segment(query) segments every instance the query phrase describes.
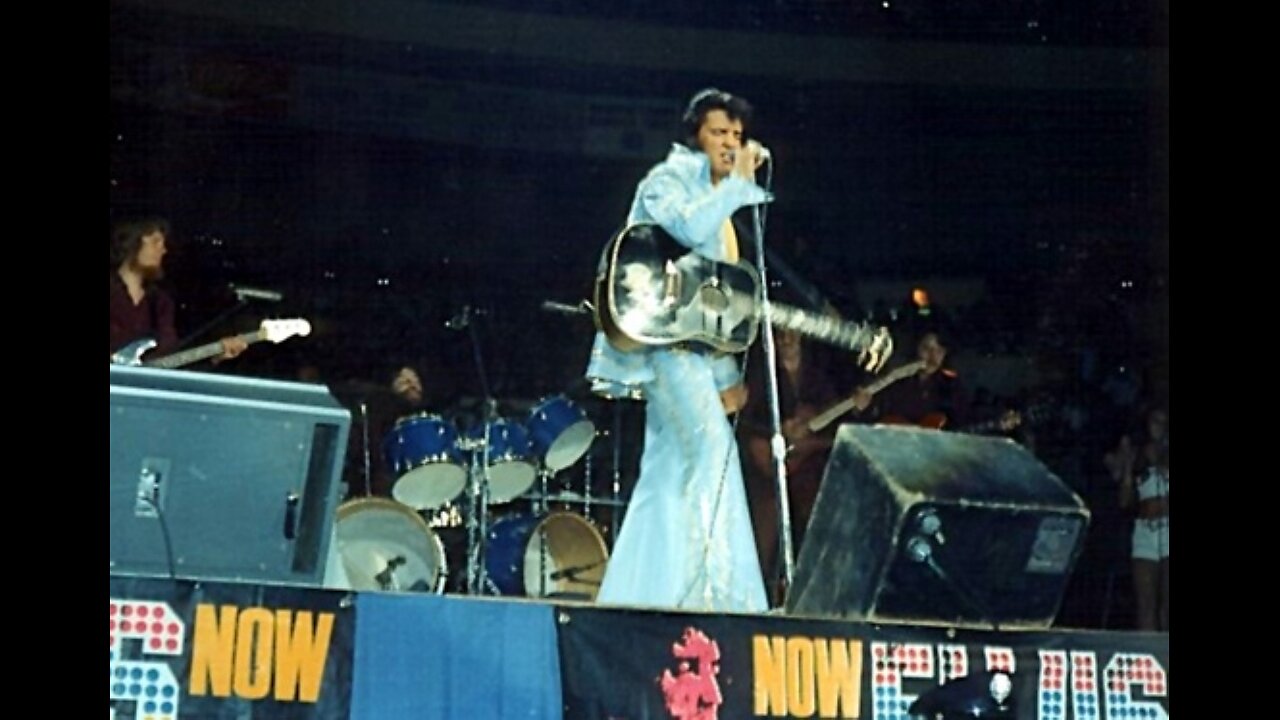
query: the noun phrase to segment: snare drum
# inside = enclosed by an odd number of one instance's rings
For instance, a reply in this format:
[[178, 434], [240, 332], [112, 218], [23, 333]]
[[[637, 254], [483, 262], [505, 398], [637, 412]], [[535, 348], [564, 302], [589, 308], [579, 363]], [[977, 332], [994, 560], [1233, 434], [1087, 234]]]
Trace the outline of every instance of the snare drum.
[[397, 477], [392, 487], [392, 494], [395, 499], [414, 509], [430, 509], [439, 507], [457, 497], [465, 487], [467, 474], [463, 456], [457, 445], [457, 431], [452, 423], [435, 414], [421, 413], [399, 419], [384, 439], [383, 448], [388, 463]]
[[[536, 480], [537, 472], [535, 457], [526, 429], [518, 423], [504, 418], [500, 418], [489, 423], [488, 477], [489, 481], [489, 503], [494, 504], [504, 503], [515, 499], [530, 489]], [[476, 448], [472, 451], [478, 458], [483, 451], [484, 425], [480, 424], [469, 430], [468, 437]]]
[[559, 395], [546, 398], [533, 407], [526, 422], [534, 448], [546, 468], [552, 471], [563, 470], [573, 465], [588, 451], [595, 437], [596, 428], [583, 410], [566, 397]]
[[601, 535], [589, 521], [572, 512], [553, 512], [544, 516], [524, 514], [513, 515], [497, 520], [489, 528], [485, 553], [485, 568], [490, 578], [503, 594], [593, 601], [599, 589], [608, 559], [608, 549]]
[[363, 591], [377, 590], [399, 592], [408, 591], [442, 593], [447, 575], [447, 558], [442, 541], [416, 512], [401, 504], [384, 498], [366, 497], [346, 502], [337, 509], [336, 538], [337, 549], [345, 570], [350, 590]]

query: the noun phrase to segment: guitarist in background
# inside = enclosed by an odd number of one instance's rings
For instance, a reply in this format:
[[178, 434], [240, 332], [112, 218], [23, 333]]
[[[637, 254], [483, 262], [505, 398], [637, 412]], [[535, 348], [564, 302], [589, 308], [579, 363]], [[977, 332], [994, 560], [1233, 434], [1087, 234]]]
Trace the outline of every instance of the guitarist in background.
[[[737, 358], [692, 344], [684, 347], [646, 347], [625, 351], [612, 345], [603, 332], [597, 332], [586, 373], [594, 391], [607, 397], [627, 397], [646, 400], [646, 427], [640, 473], [596, 600], [605, 603], [758, 613], [768, 608], [754, 541], [736, 441], [726, 414], [739, 411], [747, 399]], [[735, 262], [752, 240], [737, 234], [730, 217], [738, 208], [769, 202], [772, 196], [755, 183], [755, 171], [763, 161], [763, 147], [747, 139], [752, 107], [744, 99], [710, 87], [693, 95], [682, 118], [681, 139], [638, 185], [626, 223], [655, 222], [680, 243], [709, 260]]]
[[[174, 303], [170, 295], [156, 284], [163, 278], [163, 259], [167, 251], [168, 222], [161, 217], [119, 222], [113, 230], [111, 244], [112, 271], [110, 277], [110, 349], [113, 354], [129, 343], [144, 338], [153, 338], [158, 344], [147, 354], [152, 357], [163, 357], [177, 350], [178, 337], [174, 319]], [[234, 358], [247, 348], [247, 341], [235, 336], [222, 338], [223, 352], [215, 361]]]
[[961, 429], [969, 422], [970, 400], [956, 371], [945, 365], [948, 350], [938, 330], [925, 332], [917, 344], [917, 356], [922, 365], [916, 376], [893, 384], [873, 398], [864, 390], [859, 393], [855, 406], [859, 411], [858, 420], [895, 424], [908, 424], [937, 429]]

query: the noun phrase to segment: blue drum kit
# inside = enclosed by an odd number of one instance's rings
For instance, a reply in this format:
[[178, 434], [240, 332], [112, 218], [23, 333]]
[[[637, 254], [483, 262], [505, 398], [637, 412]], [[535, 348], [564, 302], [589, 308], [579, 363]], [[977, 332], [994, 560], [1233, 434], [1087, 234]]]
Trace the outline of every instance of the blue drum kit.
[[523, 422], [502, 417], [474, 425], [461, 434], [452, 422], [437, 414], [424, 413], [401, 418], [383, 440], [383, 449], [389, 465], [397, 475], [391, 491], [396, 500], [416, 510], [434, 510], [457, 500], [467, 486], [468, 468], [471, 463], [485, 464], [489, 503], [497, 505], [513, 501], [529, 492], [537, 481], [540, 470], [556, 472], [572, 467], [589, 450], [596, 434], [595, 425], [578, 405], [562, 394], [537, 402]]
[[617, 498], [592, 497], [586, 480], [584, 493], [548, 493], [548, 478], [575, 466], [589, 452], [597, 435], [597, 427], [578, 404], [561, 394], [537, 401], [524, 416], [495, 416], [464, 428], [440, 414], [425, 412], [399, 418], [381, 440], [381, 449], [395, 478], [390, 490], [391, 498], [363, 497], [347, 501], [338, 510], [336, 539], [352, 590], [444, 592], [450, 575], [449, 556], [441, 536], [466, 526], [465, 554], [469, 592], [594, 600], [610, 553], [603, 536], [591, 519], [569, 509], [553, 510], [551, 504], [618, 505]]

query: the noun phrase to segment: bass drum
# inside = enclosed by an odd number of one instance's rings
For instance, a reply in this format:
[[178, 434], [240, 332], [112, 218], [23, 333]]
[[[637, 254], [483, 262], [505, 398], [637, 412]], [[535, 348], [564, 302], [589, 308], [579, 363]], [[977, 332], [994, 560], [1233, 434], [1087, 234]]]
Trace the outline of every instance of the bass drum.
[[560, 511], [541, 516], [522, 513], [501, 518], [490, 525], [485, 553], [485, 568], [490, 578], [503, 594], [590, 601], [594, 601], [604, 575], [609, 551], [602, 536], [589, 521], [574, 513]]
[[348, 501], [337, 508], [336, 537], [337, 551], [346, 574], [348, 589], [358, 591], [377, 591], [443, 593], [447, 573], [447, 560], [443, 542], [416, 512], [404, 505], [384, 498], [367, 497]]

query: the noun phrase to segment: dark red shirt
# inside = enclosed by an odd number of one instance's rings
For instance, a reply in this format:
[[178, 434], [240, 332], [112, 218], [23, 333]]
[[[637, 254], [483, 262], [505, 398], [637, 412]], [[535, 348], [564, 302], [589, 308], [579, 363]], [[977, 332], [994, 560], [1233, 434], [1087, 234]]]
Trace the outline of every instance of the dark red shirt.
[[969, 400], [957, 374], [952, 370], [944, 368], [928, 376], [916, 376], [903, 379], [891, 385], [878, 394], [873, 402], [874, 416], [880, 421], [932, 426], [937, 418], [944, 421], [942, 427], [951, 430], [962, 429], [969, 421]]
[[148, 357], [160, 357], [171, 353], [177, 349], [178, 339], [174, 318], [175, 314], [173, 299], [163, 290], [155, 286], [148, 287], [142, 301], [135, 305], [119, 275], [112, 271], [110, 287], [110, 352], [114, 353], [133, 341], [145, 338], [157, 340], [157, 346], [148, 353]]

